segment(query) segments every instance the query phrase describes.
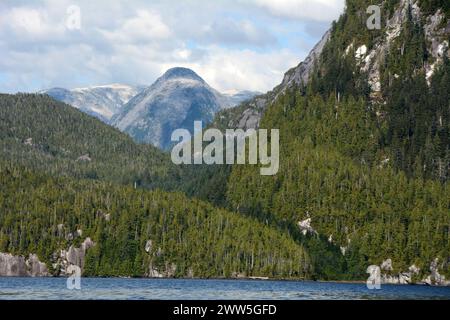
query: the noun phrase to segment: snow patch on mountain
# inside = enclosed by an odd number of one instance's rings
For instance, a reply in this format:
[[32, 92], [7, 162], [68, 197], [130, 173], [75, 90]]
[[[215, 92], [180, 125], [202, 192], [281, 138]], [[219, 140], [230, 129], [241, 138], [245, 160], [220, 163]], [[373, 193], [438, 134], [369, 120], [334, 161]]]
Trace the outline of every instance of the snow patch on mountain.
[[143, 89], [143, 87], [114, 83], [116, 84], [103, 85], [72, 89], [70, 90], [62, 88], [53, 88], [39, 92], [42, 93], [47, 94], [55, 99], [69, 104], [86, 113], [96, 117], [105, 122], [108, 123], [112, 116], [118, 112], [122, 107], [126, 103]]

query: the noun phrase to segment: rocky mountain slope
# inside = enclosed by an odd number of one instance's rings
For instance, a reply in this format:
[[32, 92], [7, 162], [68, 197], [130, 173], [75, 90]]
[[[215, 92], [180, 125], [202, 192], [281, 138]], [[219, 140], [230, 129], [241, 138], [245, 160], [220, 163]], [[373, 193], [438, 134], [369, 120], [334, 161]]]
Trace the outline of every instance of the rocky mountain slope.
[[109, 85], [95, 86], [83, 88], [77, 88], [69, 90], [62, 88], [53, 88], [39, 92], [42, 93], [47, 94], [57, 100], [69, 104], [90, 115], [94, 116], [107, 123], [111, 120], [112, 116], [118, 113], [122, 106], [128, 102], [133, 97], [145, 88], [142, 86], [133, 86], [122, 84], [111, 84]]
[[234, 108], [224, 110], [219, 113], [211, 126], [218, 128], [239, 128], [245, 130], [251, 128], [258, 128], [262, 116], [267, 107], [281, 94], [290, 88], [306, 84], [313, 69], [314, 64], [321, 53], [330, 35], [330, 31], [327, 31], [302, 62], [297, 66], [292, 68], [285, 73], [282, 83], [277, 86], [272, 90], [264, 94], [255, 95], [252, 99], [248, 99]]
[[180, 128], [188, 129], [192, 133], [194, 120], [200, 120], [206, 124], [212, 121], [217, 111], [233, 106], [243, 100], [250, 98], [255, 93], [245, 92], [229, 95], [223, 95], [211, 87], [199, 76], [192, 70], [185, 68], [172, 68], [159, 78], [156, 82], [129, 101], [113, 118], [111, 123], [122, 131], [127, 133], [139, 142], [149, 143], [160, 148], [167, 149], [171, 144], [170, 138], [173, 130]]
[[115, 84], [72, 89], [54, 88], [43, 90], [39, 93], [46, 94], [59, 101], [64, 102], [108, 124], [112, 124], [133, 137], [136, 141], [148, 143], [164, 149], [170, 145], [170, 135], [173, 130], [180, 127], [192, 130], [193, 120], [201, 120], [206, 124], [210, 122], [218, 111], [235, 106], [261, 93], [253, 91], [239, 91], [235, 90], [224, 93], [220, 93], [211, 87], [200, 77], [191, 70], [183, 68], [174, 68], [169, 70], [150, 87]]

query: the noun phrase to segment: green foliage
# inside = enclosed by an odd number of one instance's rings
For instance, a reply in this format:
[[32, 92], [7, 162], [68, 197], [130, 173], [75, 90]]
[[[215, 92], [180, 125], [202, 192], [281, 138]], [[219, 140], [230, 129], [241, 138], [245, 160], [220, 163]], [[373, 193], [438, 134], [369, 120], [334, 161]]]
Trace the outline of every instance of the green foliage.
[[[0, 94], [0, 144], [2, 151], [0, 159], [6, 161], [21, 164], [31, 169], [46, 172], [53, 175], [66, 176], [77, 178], [98, 179], [111, 181], [124, 184], [147, 187], [164, 186], [171, 181], [176, 180], [169, 177], [177, 174], [171, 164], [169, 156], [151, 146], [135, 144], [128, 136], [90, 116], [86, 115], [74, 108], [56, 101], [45, 95], [22, 94], [12, 95]], [[82, 160], [84, 155], [88, 156], [91, 160]]]
[[[314, 227], [319, 234], [332, 237], [334, 244], [347, 248], [345, 273], [350, 277], [363, 277], [368, 264], [379, 264], [387, 257], [393, 259], [397, 271], [404, 270], [414, 263], [421, 266], [422, 270], [427, 270], [432, 257], [440, 257], [442, 261], [448, 261], [450, 249], [450, 190], [447, 184], [419, 179], [409, 179], [402, 173], [396, 173], [390, 166], [382, 167], [372, 156], [371, 146], [376, 147], [375, 130], [362, 101], [358, 102], [350, 98], [334, 105], [332, 99], [325, 101], [318, 97], [298, 97], [293, 104], [286, 104], [288, 97], [280, 98], [266, 113], [262, 127], [279, 127], [281, 140], [280, 171], [275, 177], [260, 176], [256, 166], [238, 166], [233, 169], [229, 182], [227, 195], [231, 208], [258, 218], [289, 222], [293, 225], [310, 216]], [[309, 248], [313, 261], [318, 249]], [[333, 270], [324, 270], [324, 278]]]
[[[424, 33], [424, 21], [413, 21], [411, 13], [385, 55], [380, 57], [381, 91], [376, 97], [371, 94], [366, 75], [355, 55], [355, 50], [363, 44], [371, 51], [385, 35], [385, 29], [369, 31], [365, 26], [367, 6], [379, 2], [366, 0], [347, 0], [347, 11], [333, 24], [330, 38], [316, 64], [308, 84], [279, 93], [276, 89], [263, 97], [271, 105], [264, 112], [261, 128], [280, 128], [281, 166], [277, 176], [260, 176], [258, 166], [172, 166], [169, 156], [152, 147], [136, 144], [124, 134], [68, 106], [41, 95], [0, 95], [0, 251], [18, 254], [37, 253], [49, 266], [54, 260], [54, 253], [71, 245], [79, 245], [82, 239], [67, 240], [66, 233], [80, 229], [97, 243], [86, 255], [85, 275], [119, 276], [142, 276], [154, 269], [180, 277], [194, 275], [198, 277], [229, 277], [237, 273], [256, 276], [325, 279], [364, 279], [367, 266], [391, 257], [395, 272], [405, 271], [412, 263], [422, 269], [418, 279], [428, 272], [430, 262], [437, 257], [444, 262], [441, 272], [450, 277], [450, 172], [450, 61], [445, 57], [430, 79], [426, 79], [424, 66], [433, 62]], [[260, 108], [257, 98], [238, 107], [219, 113], [213, 125], [221, 129], [238, 125], [232, 121], [248, 107]], [[440, 7], [448, 18], [448, 1], [421, 0], [421, 12], [432, 15]], [[383, 25], [398, 7], [399, 0], [382, 1]], [[309, 217], [316, 232], [302, 235], [297, 223]], [[150, 252], [144, 250], [147, 240], [153, 240]], [[61, 223], [65, 227], [62, 234], [57, 228]], [[218, 209], [202, 199], [225, 209]], [[144, 191], [157, 188], [165, 190]]]
[[420, 0], [419, 5], [424, 14], [429, 15], [435, 14], [434, 13], [438, 10], [436, 9], [441, 9], [445, 14], [446, 19], [447, 21], [450, 17], [450, 2], [446, 0]]
[[[403, 171], [410, 177], [420, 177], [439, 180], [445, 182], [450, 178], [450, 140], [449, 93], [450, 62], [446, 56], [431, 78], [431, 83], [427, 84], [424, 66], [435, 62], [430, 54], [423, 27], [426, 21], [414, 21], [410, 11], [407, 15], [399, 36], [389, 44], [389, 48], [382, 57], [377, 57], [380, 61], [381, 86], [382, 91], [371, 97], [366, 75], [358, 64], [354, 50], [364, 43], [370, 51], [383, 34], [363, 27], [366, 7], [373, 2], [352, 0], [347, 2], [347, 10], [333, 25], [331, 36], [324, 49], [304, 93], [310, 97], [320, 94], [324, 100], [331, 96], [339, 100], [344, 100], [351, 95], [356, 100], [368, 102], [365, 110], [372, 119], [372, 134], [378, 142], [374, 153], [373, 138], [369, 142], [368, 157], [375, 158], [384, 155], [393, 163], [395, 169]], [[435, 12], [439, 8], [449, 6], [438, 1], [420, 2], [420, 6], [426, 13]], [[398, 1], [383, 1], [383, 10], [388, 11], [388, 18], [398, 6]], [[339, 151], [346, 153], [340, 146], [336, 145]], [[324, 136], [330, 132], [324, 128]], [[362, 113], [355, 113], [356, 118]]]
[[[83, 237], [91, 237], [96, 244], [87, 254], [85, 275], [106, 276], [141, 276], [148, 274], [150, 266], [164, 273], [173, 265], [177, 267], [174, 276], [188, 276], [191, 272], [197, 277], [225, 277], [233, 272], [254, 276], [265, 276], [283, 278], [307, 278], [312, 272], [306, 251], [286, 235], [280, 234], [274, 229], [256, 221], [213, 207], [205, 202], [188, 199], [180, 193], [138, 190], [109, 183], [48, 177], [17, 166], [0, 164], [1, 191], [0, 204], [2, 211], [0, 218], [0, 234], [5, 251], [17, 254], [37, 253], [44, 261], [52, 261], [54, 253], [61, 249], [66, 249], [72, 244], [76, 245], [76, 241], [67, 240], [66, 234], [79, 229], [83, 230]], [[152, 240], [152, 248], [148, 254], [145, 250], [146, 240]], [[58, 225], [63, 225], [63, 233], [58, 229]]]
[[[304, 87], [294, 88], [275, 98], [269, 92], [270, 101], [275, 100], [264, 114], [261, 128], [279, 128], [281, 139], [281, 170], [275, 177], [261, 177], [256, 166], [234, 166], [230, 175], [218, 175], [217, 185], [227, 185], [226, 203], [231, 210], [255, 217], [279, 228], [307, 247], [317, 275], [322, 278], [366, 278], [366, 267], [389, 257], [393, 259], [396, 271], [405, 271], [413, 262], [426, 273], [434, 256], [445, 262], [449, 257], [449, 219], [450, 138], [449, 97], [450, 69], [447, 57], [435, 71], [428, 84], [425, 77], [424, 64], [433, 62], [423, 30], [423, 21], [413, 21], [410, 14], [401, 29], [400, 35], [391, 43], [385, 56], [381, 58], [381, 93], [376, 97], [370, 95], [367, 78], [355, 56], [355, 50], [364, 43], [370, 51], [384, 35], [385, 29], [370, 31], [365, 27], [366, 9], [369, 4], [380, 4], [373, 1], [348, 0], [346, 11], [332, 27], [331, 35], [315, 67], [309, 83]], [[303, 237], [298, 235], [297, 222], [306, 218], [309, 213], [312, 217], [314, 226], [320, 235], [332, 235], [334, 246], [327, 247], [324, 237]], [[382, 1], [383, 26], [398, 7], [399, 0]], [[231, 123], [236, 114], [241, 114], [248, 106], [241, 106], [218, 116], [216, 123]], [[434, 14], [439, 7], [445, 8], [448, 4], [432, 1], [419, 3], [423, 13]], [[336, 246], [345, 248], [345, 261], [341, 261], [342, 255], [336, 253]]]
[[[396, 168], [405, 172], [410, 176], [436, 179], [445, 182], [450, 178], [450, 115], [449, 107], [450, 95], [450, 62], [446, 57], [442, 64], [436, 71], [431, 79], [430, 86], [426, 82], [424, 73], [417, 69], [424, 59], [422, 49], [418, 49], [412, 45], [414, 48], [405, 49], [404, 59], [392, 58], [399, 55], [394, 52], [388, 59], [385, 74], [385, 83], [389, 84], [384, 87], [384, 93], [387, 103], [381, 107], [386, 116], [383, 125], [384, 129], [380, 137], [380, 146], [393, 159]], [[413, 52], [419, 52], [420, 59], [415, 60], [418, 55]], [[398, 74], [390, 70], [397, 70]]]

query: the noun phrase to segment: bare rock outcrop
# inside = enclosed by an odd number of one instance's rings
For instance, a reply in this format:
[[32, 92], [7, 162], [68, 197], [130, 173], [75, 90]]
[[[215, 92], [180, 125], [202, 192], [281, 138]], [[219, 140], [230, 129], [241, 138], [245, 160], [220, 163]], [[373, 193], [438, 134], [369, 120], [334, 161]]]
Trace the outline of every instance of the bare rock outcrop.
[[65, 275], [69, 274], [68, 270], [70, 266], [79, 266], [83, 271], [85, 262], [85, 256], [88, 249], [92, 248], [96, 244], [88, 236], [83, 242], [80, 247], [76, 247], [72, 245], [66, 250], [61, 250], [59, 254], [60, 255], [56, 257], [56, 261], [53, 266], [55, 269], [59, 269], [60, 275]]
[[166, 263], [164, 267], [160, 268], [155, 267], [151, 262], [150, 264], [146, 276], [150, 278], [173, 278], [175, 275], [177, 269], [177, 265], [173, 263]]
[[26, 264], [28, 272], [29, 275], [33, 277], [44, 276], [49, 276], [49, 274], [47, 266], [45, 263], [41, 262], [36, 254], [30, 254], [28, 259], [26, 260]]
[[439, 262], [439, 258], [436, 258], [431, 262], [430, 267], [430, 274], [426, 278], [421, 281], [427, 285], [431, 285], [446, 286], [450, 285], [450, 281], [446, 280], [445, 276], [440, 274], [439, 271], [439, 266], [440, 268]]
[[283, 92], [287, 89], [295, 85], [305, 85], [308, 81], [316, 61], [320, 56], [321, 53], [331, 34], [331, 30], [328, 30], [322, 37], [320, 41], [313, 48], [305, 59], [296, 67], [291, 69], [286, 73], [282, 82], [279, 87], [281, 92]]
[[430, 264], [430, 274], [421, 281], [417, 281], [417, 278], [420, 274], [420, 268], [414, 264], [409, 267], [407, 271], [400, 272], [396, 273], [393, 272], [394, 269], [392, 259], [388, 258], [381, 263], [380, 268], [382, 270], [381, 279], [381, 283], [388, 284], [407, 284], [418, 283], [430, 285], [443, 286], [450, 286], [450, 281], [446, 280], [445, 276], [444, 276], [439, 273], [439, 269], [443, 267], [443, 263], [440, 264], [438, 258], [435, 258]]
[[36, 254], [30, 254], [27, 260], [24, 256], [15, 256], [9, 253], [0, 253], [0, 276], [12, 276], [23, 277], [30, 276], [34, 277], [45, 276], [49, 276], [49, 272], [45, 263], [41, 262]]

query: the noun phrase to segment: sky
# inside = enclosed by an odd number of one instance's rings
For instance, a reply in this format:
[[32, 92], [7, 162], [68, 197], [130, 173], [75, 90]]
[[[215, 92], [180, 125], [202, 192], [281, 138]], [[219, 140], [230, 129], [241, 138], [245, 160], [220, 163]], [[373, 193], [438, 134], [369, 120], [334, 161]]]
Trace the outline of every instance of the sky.
[[344, 9], [345, 0], [154, 0], [78, 0], [0, 0], [0, 93], [33, 92], [54, 87], [73, 88], [118, 83], [137, 85], [150, 85], [169, 68], [178, 66], [191, 68], [213, 87], [223, 92], [234, 90], [252, 90], [266, 92], [281, 82], [284, 73], [303, 59]]

